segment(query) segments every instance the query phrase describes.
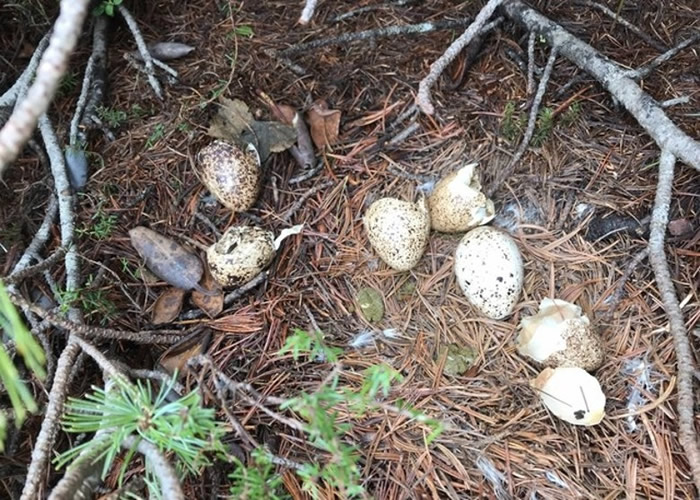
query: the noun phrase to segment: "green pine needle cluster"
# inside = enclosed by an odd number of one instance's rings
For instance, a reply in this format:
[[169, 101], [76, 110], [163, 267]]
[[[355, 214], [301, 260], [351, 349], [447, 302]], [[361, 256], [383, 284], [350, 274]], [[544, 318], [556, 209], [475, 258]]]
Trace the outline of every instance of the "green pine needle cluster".
[[[58, 468], [72, 462], [73, 466], [88, 458], [93, 464], [103, 460], [102, 474], [105, 478], [126, 437], [133, 435], [153, 443], [164, 453], [173, 455], [176, 468], [183, 474], [198, 472], [202, 467], [211, 464], [209, 457], [212, 453], [224, 453], [221, 439], [227, 430], [215, 417], [215, 410], [203, 407], [198, 392], [193, 391], [174, 401], [169, 401], [174, 380], [168, 384], [163, 384], [156, 394], [149, 381], [134, 384], [117, 377], [111, 389], [94, 388], [94, 392], [81, 399], [69, 398], [62, 424], [67, 432], [84, 433], [103, 431], [96, 437], [59, 455], [54, 461]], [[130, 450], [122, 464], [120, 475], [120, 483], [134, 453]], [[157, 481], [147, 481], [150, 486], [157, 485]]]
[[[15, 343], [16, 351], [22, 356], [25, 365], [34, 374], [40, 378], [44, 378], [45, 355], [40, 345], [25, 326], [11, 301], [3, 283], [0, 280], [0, 331]], [[19, 428], [27, 414], [37, 410], [37, 405], [31, 393], [26, 385], [21, 379], [18, 371], [4, 345], [0, 344], [0, 381], [4, 386], [13, 408], [15, 425]], [[4, 451], [4, 441], [6, 433], [7, 416], [0, 412], [0, 451]]]

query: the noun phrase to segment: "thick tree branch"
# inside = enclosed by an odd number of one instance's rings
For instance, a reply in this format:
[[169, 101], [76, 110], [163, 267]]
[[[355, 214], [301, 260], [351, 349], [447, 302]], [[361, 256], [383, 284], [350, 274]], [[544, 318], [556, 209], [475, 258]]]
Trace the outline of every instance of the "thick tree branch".
[[654, 207], [650, 224], [649, 257], [654, 273], [657, 286], [669, 320], [669, 328], [674, 344], [677, 359], [678, 383], [678, 402], [677, 402], [679, 441], [683, 447], [690, 465], [696, 488], [700, 493], [700, 449], [696, 436], [693, 387], [694, 368], [695, 364], [686, 326], [670, 273], [664, 249], [664, 240], [668, 222], [676, 157], [667, 151], [662, 151], [658, 172], [658, 182]]
[[181, 487], [177, 473], [171, 465], [155, 445], [148, 441], [143, 440], [133, 436], [128, 436], [122, 444], [122, 447], [128, 449], [135, 449], [144, 456], [148, 465], [153, 469], [161, 487], [162, 498], [170, 500], [184, 500], [184, 494]]
[[82, 28], [83, 22], [88, 10], [89, 0], [62, 0], [60, 6], [60, 13], [55, 23], [48, 46], [37, 69], [35, 81], [29, 89], [25, 98], [18, 105], [5, 125], [0, 131], [0, 177], [8, 164], [13, 161], [31, 135], [39, 118], [48, 108], [58, 86], [60, 79], [65, 72], [69, 57], [75, 47]]
[[656, 101], [642, 90], [626, 71], [610, 60], [599, 53], [588, 44], [580, 40], [546, 17], [518, 0], [510, 0], [504, 4], [505, 15], [521, 24], [527, 29], [545, 37], [550, 45], [559, 47], [559, 53], [591, 75], [627, 109], [654, 140], [661, 149], [667, 151], [694, 168], [700, 171], [700, 143], [687, 135], [669, 119]]

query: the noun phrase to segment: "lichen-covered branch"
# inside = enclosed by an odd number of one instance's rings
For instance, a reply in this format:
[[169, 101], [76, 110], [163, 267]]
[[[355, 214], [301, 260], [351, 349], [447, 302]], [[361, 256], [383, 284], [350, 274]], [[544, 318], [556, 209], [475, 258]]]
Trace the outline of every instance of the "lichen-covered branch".
[[695, 428], [695, 418], [693, 390], [693, 382], [695, 362], [687, 330], [665, 254], [664, 241], [668, 222], [676, 158], [670, 152], [663, 150], [661, 154], [658, 172], [658, 181], [654, 207], [650, 224], [649, 257], [654, 273], [658, 289], [669, 320], [669, 328], [674, 344], [677, 359], [678, 395], [677, 409], [678, 415], [678, 439], [684, 449], [690, 466], [697, 491], [700, 492], [700, 449]]
[[184, 494], [182, 490], [178, 476], [175, 470], [156, 446], [148, 441], [140, 439], [134, 436], [128, 436], [122, 444], [122, 447], [128, 449], [135, 449], [144, 456], [159, 482], [161, 487], [162, 498], [170, 500], [184, 500]]
[[527, 30], [535, 32], [544, 37], [550, 45], [558, 47], [561, 55], [565, 57], [592, 76], [628, 110], [655, 141], [661, 150], [667, 151], [694, 168], [700, 171], [700, 143], [686, 134], [667, 117], [663, 110], [653, 98], [643, 91], [627, 72], [610, 60], [599, 53], [592, 47], [574, 36], [557, 24], [530, 7], [518, 0], [509, 0], [504, 5], [504, 12], [508, 17], [524, 26]]
[[88, 8], [89, 0], [62, 0], [60, 6], [60, 13], [56, 21], [46, 50], [37, 68], [35, 80], [27, 92], [26, 96], [18, 105], [0, 132], [0, 177], [8, 165], [13, 161], [31, 135], [36, 126], [38, 119], [48, 108], [58, 86], [60, 79], [64, 74], [68, 63], [68, 58], [75, 48]]

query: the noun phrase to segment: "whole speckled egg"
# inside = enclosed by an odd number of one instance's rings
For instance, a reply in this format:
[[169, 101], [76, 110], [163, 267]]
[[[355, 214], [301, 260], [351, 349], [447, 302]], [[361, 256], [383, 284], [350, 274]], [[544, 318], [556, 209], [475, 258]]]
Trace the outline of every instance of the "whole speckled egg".
[[564, 300], [545, 298], [540, 304], [537, 314], [522, 318], [519, 327], [519, 334], [516, 340], [519, 353], [529, 357], [548, 367], [571, 366], [578, 367], [589, 371], [597, 369], [602, 363], [604, 358], [604, 350], [600, 336], [593, 330], [589, 319], [578, 306]]
[[235, 145], [220, 140], [216, 140], [200, 150], [197, 156], [196, 172], [200, 180], [221, 203], [235, 212], [241, 212], [250, 209], [254, 204], [260, 191], [261, 179], [260, 159], [254, 145], [249, 145], [245, 152]]
[[413, 203], [393, 198], [382, 198], [372, 203], [367, 210], [363, 220], [370, 243], [382, 260], [393, 269], [400, 271], [409, 270], [415, 266], [422, 256], [427, 244], [430, 230], [430, 220], [429, 213], [425, 199], [421, 198], [417, 203]]
[[207, 259], [210, 271], [215, 280], [224, 286], [239, 286], [248, 282], [270, 264], [274, 257], [276, 251], [273, 232], [252, 226], [236, 226], [231, 228], [215, 243], [207, 249]]
[[494, 203], [481, 192], [480, 178], [476, 162], [465, 166], [438, 181], [428, 199], [432, 228], [438, 231], [451, 233], [468, 231], [473, 228], [487, 223], [493, 219], [495, 215]]
[[490, 227], [478, 227], [467, 233], [460, 242], [456, 250], [454, 265], [456, 277], [459, 285], [469, 302], [491, 319], [502, 319], [512, 313], [522, 290], [524, 273], [522, 257], [515, 241], [505, 233]]

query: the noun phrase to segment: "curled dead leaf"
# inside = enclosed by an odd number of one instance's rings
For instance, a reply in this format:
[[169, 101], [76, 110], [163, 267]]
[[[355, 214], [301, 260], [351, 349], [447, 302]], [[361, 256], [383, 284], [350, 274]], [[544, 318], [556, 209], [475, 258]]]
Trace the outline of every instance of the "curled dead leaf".
[[192, 300], [193, 304], [200, 308], [209, 318], [213, 318], [220, 314], [223, 309], [224, 303], [224, 296], [220, 286], [211, 275], [208, 266], [205, 266], [204, 275], [200, 284], [205, 289], [215, 294], [208, 295], [195, 291], [192, 294]]
[[209, 345], [212, 333], [208, 330], [204, 331], [198, 330], [186, 337], [176, 344], [168, 348], [161, 356], [158, 361], [159, 365], [165, 369], [168, 373], [172, 374], [176, 371], [180, 373], [186, 372], [187, 363], [190, 359], [205, 352]]
[[152, 324], [157, 325], [169, 323], [175, 320], [181, 311], [184, 301], [185, 291], [181, 289], [173, 287], [171, 287], [162, 292], [154, 304], [152, 311]]
[[307, 119], [309, 123], [312, 140], [318, 149], [323, 149], [327, 146], [335, 144], [338, 139], [341, 114], [340, 110], [335, 110], [329, 109], [327, 103], [323, 100], [318, 100], [312, 104], [311, 108], [307, 111]]

